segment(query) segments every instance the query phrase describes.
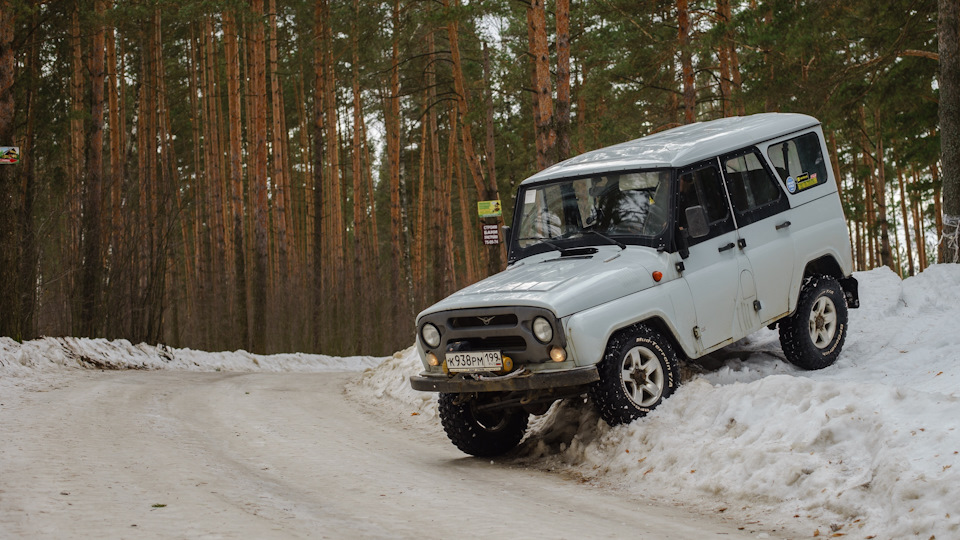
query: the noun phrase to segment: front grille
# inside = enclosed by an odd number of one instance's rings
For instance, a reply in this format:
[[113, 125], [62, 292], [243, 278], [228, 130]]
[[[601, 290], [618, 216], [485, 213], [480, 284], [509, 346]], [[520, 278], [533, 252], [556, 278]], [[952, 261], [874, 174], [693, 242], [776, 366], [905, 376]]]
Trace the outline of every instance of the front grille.
[[[552, 312], [544, 308], [531, 306], [492, 306], [442, 311], [423, 315], [418, 323], [418, 328], [429, 322], [437, 327], [441, 334], [441, 344], [435, 348], [424, 347], [440, 357], [445, 353], [460, 351], [500, 351], [510, 356], [516, 365], [549, 362], [549, 349], [554, 346], [567, 347], [562, 325]], [[540, 343], [532, 333], [532, 321], [538, 317], [545, 317], [554, 328], [554, 337], [550, 343]]]
[[497, 350], [515, 352], [525, 352], [527, 348], [525, 339], [521, 336], [492, 336], [490, 337], [476, 337], [460, 339], [456, 342], [448, 345], [448, 350], [470, 350], [474, 351], [493, 350]]
[[451, 327], [456, 329], [475, 328], [481, 328], [487, 326], [515, 326], [519, 323], [516, 314], [496, 314], [487, 316], [470, 316], [452, 317], [449, 322]]

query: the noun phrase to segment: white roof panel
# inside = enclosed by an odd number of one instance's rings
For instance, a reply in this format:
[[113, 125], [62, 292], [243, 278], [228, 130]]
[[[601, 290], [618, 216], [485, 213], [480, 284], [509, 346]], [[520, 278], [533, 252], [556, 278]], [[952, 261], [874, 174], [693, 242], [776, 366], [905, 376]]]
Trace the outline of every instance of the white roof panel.
[[818, 125], [819, 121], [810, 116], [790, 113], [762, 113], [749, 116], [725, 118], [680, 126], [648, 136], [581, 154], [545, 169], [525, 180], [524, 184], [565, 177], [589, 175], [597, 172], [630, 169], [666, 167], [683, 167], [714, 156], [746, 147], [783, 135]]

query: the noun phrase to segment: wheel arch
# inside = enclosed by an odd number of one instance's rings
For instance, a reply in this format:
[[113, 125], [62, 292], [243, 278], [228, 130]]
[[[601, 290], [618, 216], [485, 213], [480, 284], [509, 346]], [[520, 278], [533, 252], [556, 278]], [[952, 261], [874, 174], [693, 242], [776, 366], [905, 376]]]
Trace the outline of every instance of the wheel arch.
[[621, 335], [641, 326], [645, 326], [657, 332], [667, 339], [677, 355], [679, 360], [686, 361], [690, 359], [684, 349], [682, 344], [675, 334], [674, 329], [660, 316], [654, 315], [645, 319], [621, 326], [612, 332], [606, 342], [609, 347], [610, 342], [617, 338]]
[[801, 278], [792, 290], [790, 299], [791, 313], [795, 310], [801, 286], [805, 279], [814, 275], [827, 275], [837, 280], [842, 287], [848, 308], [859, 308], [858, 282], [851, 274], [847, 276], [841, 264], [833, 254], [826, 254], [808, 262], [805, 267]]

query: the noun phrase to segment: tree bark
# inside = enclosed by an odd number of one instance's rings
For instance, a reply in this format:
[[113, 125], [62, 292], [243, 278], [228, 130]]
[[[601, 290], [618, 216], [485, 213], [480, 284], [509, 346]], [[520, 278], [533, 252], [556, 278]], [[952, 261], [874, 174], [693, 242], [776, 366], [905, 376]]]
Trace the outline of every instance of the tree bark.
[[267, 146], [265, 48], [264, 30], [261, 20], [264, 14], [263, 0], [252, 0], [252, 8], [254, 19], [252, 30], [251, 55], [253, 59], [250, 90], [255, 106], [251, 109], [254, 114], [252, 139], [250, 152], [253, 158], [253, 165], [250, 173], [250, 182], [254, 195], [254, 218], [255, 256], [252, 286], [253, 291], [251, 340], [252, 352], [262, 354], [266, 352], [267, 293], [269, 285], [268, 270], [269, 266], [268, 253], [267, 221], [268, 217], [267, 186]]
[[268, 47], [271, 94], [272, 142], [271, 146], [272, 156], [272, 180], [274, 199], [276, 242], [279, 264], [278, 284], [284, 284], [290, 272], [289, 240], [288, 235], [291, 228], [289, 196], [290, 179], [287, 174], [287, 138], [284, 115], [283, 100], [278, 71], [276, 0], [269, 0], [269, 32]]
[[571, 97], [570, 68], [570, 42], [569, 19], [570, 0], [556, 0], [556, 27], [557, 35], [556, 39], [557, 59], [557, 101], [556, 114], [557, 161], [562, 161], [570, 157], [570, 119]]
[[390, 280], [393, 301], [392, 321], [398, 324], [405, 310], [406, 301], [403, 285], [406, 281], [406, 274], [402, 259], [402, 232], [400, 193], [400, 125], [401, 121], [399, 64], [400, 60], [399, 44], [400, 30], [400, 0], [394, 0], [392, 12], [392, 46], [390, 76], [390, 91], [386, 102], [385, 119], [387, 132], [386, 145], [390, 179], [391, 253], [391, 273], [395, 279]]
[[898, 163], [897, 171], [900, 199], [900, 203], [902, 216], [906, 250], [908, 263], [908, 275], [913, 277], [915, 269], [914, 270], [913, 253], [911, 239], [911, 233], [908, 216], [905, 192], [903, 169]]
[[[0, 170], [0, 335], [21, 339], [21, 331], [18, 319], [20, 310], [19, 301], [20, 297], [17, 293], [17, 273], [19, 257], [17, 214], [18, 199], [15, 173], [10, 166], [3, 166]], [[15, 115], [14, 89], [13, 85], [15, 77], [15, 51], [13, 46], [15, 23], [15, 11], [9, 0], [2, 0], [0, 4], [0, 141], [6, 145], [13, 140]]]
[[689, 124], [695, 122], [696, 114], [696, 94], [692, 60], [690, 37], [690, 24], [688, 0], [677, 0], [678, 40], [678, 46], [681, 57], [682, 80], [683, 86], [684, 124]]
[[241, 110], [241, 94], [239, 40], [239, 34], [235, 18], [232, 12], [228, 11], [223, 14], [228, 100], [229, 132], [229, 177], [231, 186], [233, 239], [235, 247], [233, 260], [234, 318], [238, 341], [246, 348], [251, 348], [247, 308], [246, 259], [245, 255], [246, 237], [244, 223], [243, 172]]
[[544, 0], [531, 0], [527, 12], [527, 17], [530, 30], [527, 34], [531, 36], [530, 55], [534, 64], [534, 88], [536, 103], [536, 115], [534, 119], [536, 136], [537, 164], [538, 170], [542, 170], [556, 163], [556, 134], [554, 126], [554, 116], [549, 56], [546, 28], [546, 13]]
[[943, 261], [953, 263], [960, 262], [960, 37], [960, 4], [955, 0], [938, 0], [938, 35], [940, 71], [939, 76], [939, 120], [942, 172], [942, 186], [943, 241], [940, 246]]
[[[468, 109], [468, 97], [463, 75], [458, 38], [458, 25], [456, 20], [452, 19], [447, 26], [451, 49], [452, 68], [458, 105], [459, 121], [461, 137], [461, 144], [467, 164], [480, 200], [500, 200], [499, 191], [494, 179], [485, 179], [475, 148], [470, 127], [467, 123]], [[490, 251], [488, 271], [490, 275], [501, 271], [505, 265], [506, 255], [504, 243], [500, 243]], [[494, 220], [498, 228], [503, 225], [502, 215]], [[458, 0], [454, 0], [454, 7], [459, 5]], [[448, 6], [448, 0], [444, 0], [444, 6]]]
[[82, 245], [83, 260], [80, 292], [81, 306], [79, 331], [81, 336], [96, 337], [102, 330], [100, 315], [100, 285], [104, 269], [101, 248], [101, 198], [103, 163], [102, 155], [103, 145], [104, 88], [105, 72], [105, 38], [102, 18], [105, 10], [104, 0], [94, 0], [95, 27], [93, 31], [88, 66], [91, 77], [90, 108], [90, 121], [88, 129], [85, 172], [85, 180], [83, 184]]

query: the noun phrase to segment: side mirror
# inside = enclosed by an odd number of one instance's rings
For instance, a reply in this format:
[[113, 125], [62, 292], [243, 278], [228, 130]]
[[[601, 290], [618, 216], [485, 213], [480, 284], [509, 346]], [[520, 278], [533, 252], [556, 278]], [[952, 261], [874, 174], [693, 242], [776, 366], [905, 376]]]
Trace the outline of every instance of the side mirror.
[[698, 205], [686, 208], [685, 213], [687, 224], [687, 230], [691, 238], [700, 238], [708, 235], [710, 231], [706, 211], [703, 206]]

